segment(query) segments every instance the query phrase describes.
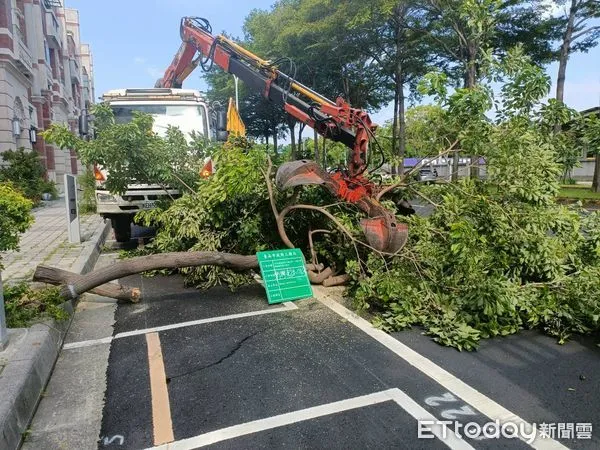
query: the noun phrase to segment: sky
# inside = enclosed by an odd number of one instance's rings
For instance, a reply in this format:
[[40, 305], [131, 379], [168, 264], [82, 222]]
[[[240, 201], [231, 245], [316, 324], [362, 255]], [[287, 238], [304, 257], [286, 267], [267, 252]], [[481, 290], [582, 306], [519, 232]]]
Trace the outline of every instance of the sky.
[[[242, 36], [242, 27], [245, 18], [252, 9], [269, 9], [274, 0], [102, 0], [64, 0], [65, 6], [80, 10], [80, 17], [82, 41], [91, 44], [94, 61], [95, 89], [97, 97], [109, 89], [140, 87], [153, 87], [171, 61], [180, 44], [179, 23], [182, 16], [199, 16], [207, 18], [211, 22], [215, 35], [223, 31], [233, 36]], [[600, 46], [585, 54], [573, 54], [568, 64], [565, 91], [565, 103], [578, 110], [600, 106]], [[201, 70], [197, 69], [186, 81], [184, 87], [205, 90], [207, 85], [201, 80]], [[375, 123], [382, 123], [391, 118], [391, 106], [371, 114]], [[553, 80], [552, 96], [555, 90], [557, 62], [546, 67]]]

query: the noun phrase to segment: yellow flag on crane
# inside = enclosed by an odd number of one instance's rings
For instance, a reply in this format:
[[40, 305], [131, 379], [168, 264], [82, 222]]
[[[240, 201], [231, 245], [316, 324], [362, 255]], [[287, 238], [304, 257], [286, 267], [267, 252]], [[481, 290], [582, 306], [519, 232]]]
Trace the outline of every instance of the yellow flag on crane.
[[235, 106], [233, 98], [230, 98], [227, 116], [227, 131], [231, 134], [236, 135], [240, 137], [246, 137], [246, 129], [244, 124]]

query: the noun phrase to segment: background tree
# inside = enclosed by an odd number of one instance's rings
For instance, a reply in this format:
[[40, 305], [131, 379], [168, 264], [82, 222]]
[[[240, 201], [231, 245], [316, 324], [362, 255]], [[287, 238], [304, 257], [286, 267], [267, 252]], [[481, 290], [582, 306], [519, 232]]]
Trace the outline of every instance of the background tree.
[[[370, 54], [364, 51], [363, 43], [367, 42], [359, 32], [350, 26], [355, 13], [353, 6], [360, 4], [354, 0], [331, 2], [323, 0], [289, 0], [276, 3], [270, 11], [255, 10], [248, 16], [244, 27], [246, 40], [254, 51], [277, 64], [281, 70], [333, 100], [340, 95], [356, 107], [376, 110], [389, 100], [390, 86], [385, 73], [374, 61]], [[299, 126], [298, 145], [302, 145], [302, 134], [303, 126]], [[315, 148], [315, 157], [320, 161], [319, 149]], [[287, 126], [294, 125], [290, 121]]]
[[[445, 71], [455, 85], [473, 89], [485, 72], [486, 61], [491, 53], [497, 56], [505, 55], [508, 50], [516, 45], [521, 44], [534, 63], [547, 62], [553, 58], [552, 40], [556, 35], [555, 20], [547, 15], [547, 5], [541, 0], [528, 1], [520, 0], [426, 0], [418, 3], [431, 44], [436, 47], [436, 53], [446, 62]], [[479, 155], [471, 155], [471, 176], [477, 177], [479, 172], [478, 163]], [[459, 155], [455, 152], [453, 166], [453, 181], [457, 180]]]
[[583, 140], [590, 152], [595, 155], [595, 165], [592, 186], [592, 192], [600, 192], [600, 118], [598, 114], [591, 114], [584, 118], [584, 125]]
[[571, 53], [580, 51], [585, 52], [597, 45], [600, 34], [600, 25], [592, 25], [593, 19], [600, 18], [600, 2], [596, 0], [563, 0], [555, 2], [558, 5], [568, 7], [568, 11], [565, 11], [562, 22], [562, 44], [560, 48], [559, 64], [557, 81], [556, 98], [561, 104], [564, 99], [564, 88], [566, 76], [566, 70], [569, 57]]

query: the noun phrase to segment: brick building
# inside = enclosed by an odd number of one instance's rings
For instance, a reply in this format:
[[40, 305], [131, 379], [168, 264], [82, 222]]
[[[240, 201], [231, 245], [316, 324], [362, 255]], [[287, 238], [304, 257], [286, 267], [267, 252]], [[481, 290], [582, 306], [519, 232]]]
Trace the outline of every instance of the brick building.
[[79, 14], [77, 10], [66, 8], [61, 0], [0, 0], [0, 152], [21, 147], [37, 151], [47, 170], [48, 178], [56, 182], [62, 192], [63, 174], [78, 174], [83, 168], [73, 152], [64, 151], [45, 143], [38, 132], [46, 128], [52, 123], [64, 123], [76, 130], [81, 109], [94, 101], [93, 72], [92, 56], [89, 45], [80, 43]]

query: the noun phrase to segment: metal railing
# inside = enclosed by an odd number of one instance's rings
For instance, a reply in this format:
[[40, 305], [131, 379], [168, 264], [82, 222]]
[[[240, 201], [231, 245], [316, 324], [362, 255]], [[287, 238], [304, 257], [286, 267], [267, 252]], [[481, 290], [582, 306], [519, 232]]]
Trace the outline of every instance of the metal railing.
[[61, 7], [62, 5], [62, 4], [61, 0], [44, 0], [44, 3], [47, 8], [57, 7]]

